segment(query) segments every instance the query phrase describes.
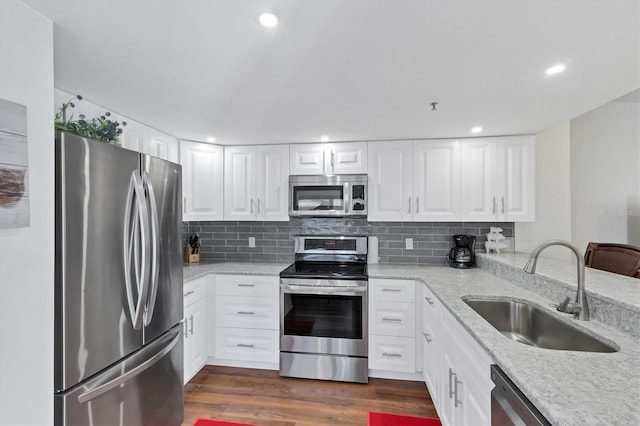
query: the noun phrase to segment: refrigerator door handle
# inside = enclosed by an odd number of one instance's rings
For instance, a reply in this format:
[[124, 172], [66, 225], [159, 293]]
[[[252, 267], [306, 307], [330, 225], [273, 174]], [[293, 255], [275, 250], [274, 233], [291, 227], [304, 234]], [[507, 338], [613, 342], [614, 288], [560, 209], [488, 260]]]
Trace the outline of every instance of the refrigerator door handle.
[[159, 237], [159, 217], [157, 207], [156, 199], [153, 186], [146, 172], [143, 171], [142, 178], [146, 191], [149, 208], [151, 228], [151, 252], [149, 257], [151, 262], [150, 291], [145, 311], [145, 326], [149, 325], [152, 319], [157, 296], [158, 289], [160, 244]]
[[[125, 285], [128, 304], [134, 330], [141, 330], [143, 322], [144, 306], [147, 300], [149, 285], [148, 286], [150, 268], [149, 251], [149, 242], [150, 234], [149, 215], [146, 203], [142, 179], [137, 171], [132, 171], [125, 210], [124, 243], [124, 257]], [[133, 265], [135, 273], [136, 286], [138, 291], [138, 299], [134, 302], [133, 285], [131, 278], [131, 271]], [[139, 244], [143, 244], [140, 250]]]
[[[146, 360], [130, 370], [123, 373], [116, 377], [109, 380], [109, 376], [104, 383], [99, 383], [91, 389], [79, 395], [77, 400], [81, 403], [85, 403], [121, 385], [137, 376], [158, 362], [176, 346], [180, 339], [180, 332], [179, 327], [172, 330], [157, 343], [159, 345], [161, 344], [165, 346], [158, 352]], [[122, 368], [116, 365], [115, 369]], [[110, 371], [105, 374], [109, 375]]]

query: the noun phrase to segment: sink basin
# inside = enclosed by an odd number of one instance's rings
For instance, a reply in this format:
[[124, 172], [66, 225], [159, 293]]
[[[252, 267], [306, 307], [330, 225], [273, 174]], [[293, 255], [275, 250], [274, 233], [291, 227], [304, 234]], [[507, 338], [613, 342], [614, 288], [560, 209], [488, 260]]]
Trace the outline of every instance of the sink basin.
[[473, 298], [463, 298], [463, 301], [505, 336], [520, 343], [536, 347], [558, 350], [563, 350], [610, 353], [619, 351], [619, 347], [605, 342], [554, 316], [542, 308], [526, 302], [517, 300], [492, 300]]

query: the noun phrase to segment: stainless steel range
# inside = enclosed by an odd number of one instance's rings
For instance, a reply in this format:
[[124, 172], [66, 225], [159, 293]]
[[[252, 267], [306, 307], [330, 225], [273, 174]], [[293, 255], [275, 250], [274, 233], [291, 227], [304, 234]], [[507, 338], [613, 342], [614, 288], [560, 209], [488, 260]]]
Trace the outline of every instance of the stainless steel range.
[[367, 236], [295, 236], [295, 263], [280, 273], [280, 376], [364, 383], [368, 383], [368, 309]]

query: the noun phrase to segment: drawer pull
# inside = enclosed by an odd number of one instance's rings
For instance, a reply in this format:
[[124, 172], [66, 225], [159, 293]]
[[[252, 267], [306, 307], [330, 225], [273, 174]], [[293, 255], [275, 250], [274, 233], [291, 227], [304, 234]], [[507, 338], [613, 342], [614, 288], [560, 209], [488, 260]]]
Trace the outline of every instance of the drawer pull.
[[402, 319], [400, 318], [388, 317], [384, 317], [383, 316], [382, 321], [393, 322], [402, 322]]
[[430, 298], [425, 296], [425, 300], [431, 305], [435, 304], [434, 303], [433, 299]]
[[386, 357], [391, 357], [402, 358], [402, 354], [398, 353], [383, 352], [382, 355]]
[[237, 314], [240, 315], [254, 315], [255, 313], [251, 311], [238, 311]]
[[383, 288], [382, 291], [385, 292], [400, 292], [403, 290], [396, 288]]
[[255, 284], [237, 284], [238, 287], [255, 287]]
[[256, 347], [252, 344], [249, 344], [239, 343], [235, 346], [245, 348], [253, 348]]
[[428, 342], [426, 343], [431, 343], [432, 341], [432, 340], [429, 335], [428, 333], [424, 332], [423, 335], [425, 339]]
[[190, 291], [189, 291], [183, 294], [183, 297], [186, 297], [190, 295], [195, 293], [196, 292], [192, 290]]

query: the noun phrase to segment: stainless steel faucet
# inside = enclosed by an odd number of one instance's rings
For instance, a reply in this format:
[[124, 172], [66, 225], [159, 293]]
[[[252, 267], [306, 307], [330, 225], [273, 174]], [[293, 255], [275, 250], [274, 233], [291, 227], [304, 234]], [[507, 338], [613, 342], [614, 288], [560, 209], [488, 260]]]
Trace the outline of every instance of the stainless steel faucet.
[[562, 312], [574, 314], [574, 317], [580, 320], [588, 321], [590, 317], [588, 304], [585, 289], [585, 268], [584, 259], [582, 255], [575, 246], [565, 241], [559, 240], [551, 240], [543, 243], [533, 250], [528, 261], [522, 270], [533, 275], [535, 271], [538, 257], [543, 250], [551, 246], [557, 245], [566, 247], [573, 251], [576, 256], [577, 262], [577, 291], [576, 298], [574, 303], [569, 303], [570, 297], [568, 296], [557, 306], [557, 310]]

